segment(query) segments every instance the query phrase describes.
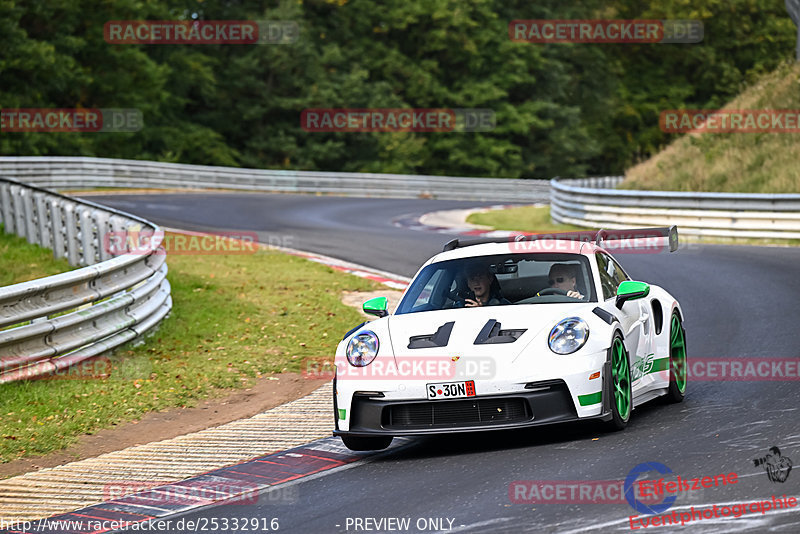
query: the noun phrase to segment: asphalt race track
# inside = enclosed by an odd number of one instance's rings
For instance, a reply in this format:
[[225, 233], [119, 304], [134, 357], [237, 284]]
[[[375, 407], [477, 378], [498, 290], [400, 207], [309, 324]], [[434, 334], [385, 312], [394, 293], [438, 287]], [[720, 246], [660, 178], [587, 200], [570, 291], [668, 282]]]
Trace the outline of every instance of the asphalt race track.
[[[685, 479], [737, 472], [737, 484], [680, 493], [669, 513], [720, 505], [800, 495], [800, 472], [792, 472], [785, 482], [770, 482], [763, 467], [755, 467], [753, 460], [766, 455], [772, 445], [800, 466], [800, 383], [796, 380], [698, 381], [690, 379], [686, 398], [683, 404], [667, 405], [655, 401], [636, 410], [626, 431], [610, 433], [593, 424], [575, 424], [515, 431], [467, 434], [412, 440], [409, 445], [372, 456], [365, 461], [293, 483], [293, 499], [260, 498], [258, 504], [245, 506], [219, 505], [193, 511], [179, 518], [279, 518], [279, 532], [303, 533], [368, 532], [554, 532], [631, 531], [629, 516], [638, 514], [626, 501], [611, 504], [513, 503], [508, 490], [518, 480], [559, 481], [622, 480], [641, 462], [660, 462]], [[398, 227], [390, 222], [397, 217], [443, 209], [473, 206], [477, 203], [427, 200], [361, 199], [317, 196], [213, 193], [209, 194], [111, 195], [90, 200], [126, 210], [166, 226], [195, 230], [256, 230], [263, 242], [289, 237], [289, 247], [328, 255], [410, 277], [450, 236]], [[679, 299], [684, 309], [689, 358], [743, 359], [748, 358], [800, 358], [797, 333], [800, 322], [800, 248], [695, 245], [671, 254], [621, 254], [617, 256], [633, 278], [663, 286]], [[800, 532], [800, 511], [796, 508], [723, 519], [703, 519], [680, 529], [691, 532]], [[393, 530], [396, 524], [355, 523], [355, 519], [410, 518], [409, 530]], [[674, 532], [680, 527], [649, 527], [646, 532]]]

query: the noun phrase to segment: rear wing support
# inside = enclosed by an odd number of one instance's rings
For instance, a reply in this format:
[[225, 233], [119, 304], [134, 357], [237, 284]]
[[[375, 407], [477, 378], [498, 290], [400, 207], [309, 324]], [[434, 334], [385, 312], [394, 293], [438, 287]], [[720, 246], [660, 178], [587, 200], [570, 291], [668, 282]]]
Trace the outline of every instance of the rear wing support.
[[677, 226], [673, 225], [669, 227], [661, 227], [634, 229], [618, 230], [617, 231], [602, 229], [598, 231], [595, 237], [595, 245], [600, 246], [603, 241], [622, 241], [634, 239], [649, 238], [668, 238], [669, 252], [674, 252], [678, 247], [678, 233]]

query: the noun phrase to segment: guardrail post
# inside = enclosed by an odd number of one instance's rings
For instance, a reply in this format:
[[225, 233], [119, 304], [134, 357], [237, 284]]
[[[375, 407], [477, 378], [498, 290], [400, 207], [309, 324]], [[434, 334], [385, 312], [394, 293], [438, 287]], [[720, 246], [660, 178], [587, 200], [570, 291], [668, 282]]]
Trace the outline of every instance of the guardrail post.
[[51, 222], [49, 216], [49, 211], [47, 208], [47, 197], [44, 193], [36, 191], [34, 194], [35, 207], [37, 215], [37, 224], [38, 244], [44, 247], [52, 248], [53, 244], [50, 230], [51, 226]]
[[57, 197], [51, 197], [48, 202], [50, 217], [50, 228], [52, 236], [53, 253], [55, 258], [63, 258], [67, 256], [67, 249], [65, 245], [66, 221], [62, 208], [62, 201]]
[[110, 220], [113, 214], [95, 209], [94, 216], [97, 233], [97, 254], [99, 257], [100, 261], [105, 261], [113, 257], [109, 250], [109, 243], [108, 241], [111, 236], [111, 231]]
[[26, 225], [23, 201], [21, 196], [22, 190], [19, 186], [13, 186], [11, 189], [11, 200], [13, 212], [15, 234], [21, 237], [25, 238]]
[[79, 220], [82, 249], [82, 256], [81, 265], [90, 265], [97, 262], [97, 253], [95, 243], [95, 229], [94, 224], [93, 209], [81, 207], [78, 211], [79, 215]]
[[15, 229], [15, 223], [11, 206], [11, 195], [10, 184], [4, 182], [0, 182], [0, 222], [2, 222], [4, 226], [4, 231], [7, 233], [14, 233]]
[[72, 203], [62, 201], [62, 207], [65, 220], [65, 240], [67, 247], [67, 259], [70, 265], [76, 266], [80, 264], [81, 257], [78, 238], [79, 234], [77, 220], [76, 206]]
[[37, 237], [36, 224], [36, 213], [33, 198], [33, 193], [28, 191], [21, 190], [25, 216], [25, 231], [28, 242], [32, 244], [38, 244], [39, 241]]

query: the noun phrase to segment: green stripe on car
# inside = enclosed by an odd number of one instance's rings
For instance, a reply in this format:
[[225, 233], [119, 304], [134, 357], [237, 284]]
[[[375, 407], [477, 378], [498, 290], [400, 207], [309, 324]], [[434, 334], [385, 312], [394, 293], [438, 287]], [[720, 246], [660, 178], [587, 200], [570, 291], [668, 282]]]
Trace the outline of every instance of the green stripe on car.
[[585, 406], [600, 403], [602, 400], [602, 392], [599, 391], [591, 394], [581, 395], [578, 396], [579, 403], [581, 406]]
[[664, 371], [669, 369], [669, 357], [665, 358], [655, 359], [652, 364], [652, 367], [648, 374], [653, 372]]

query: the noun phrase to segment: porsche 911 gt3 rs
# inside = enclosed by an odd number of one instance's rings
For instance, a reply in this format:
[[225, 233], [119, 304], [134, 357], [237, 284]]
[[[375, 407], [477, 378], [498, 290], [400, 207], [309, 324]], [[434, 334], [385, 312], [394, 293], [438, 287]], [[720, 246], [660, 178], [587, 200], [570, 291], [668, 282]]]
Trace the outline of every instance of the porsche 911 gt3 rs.
[[[337, 348], [335, 359], [334, 395], [335, 433], [353, 450], [372, 450], [386, 448], [395, 436], [504, 429], [598, 418], [613, 429], [624, 429], [635, 407], [661, 396], [674, 403], [683, 400], [687, 383], [684, 314], [677, 300], [661, 287], [631, 279], [610, 252], [612, 240], [635, 247], [650, 246], [660, 238], [662, 250], [677, 249], [677, 228], [631, 230], [620, 238], [602, 230], [590, 241], [559, 236], [466, 242], [452, 241], [422, 266], [404, 293], [396, 310], [390, 315], [383, 296], [364, 303], [363, 310], [379, 318], [349, 331]], [[635, 232], [644, 232], [645, 237], [634, 243]]]

